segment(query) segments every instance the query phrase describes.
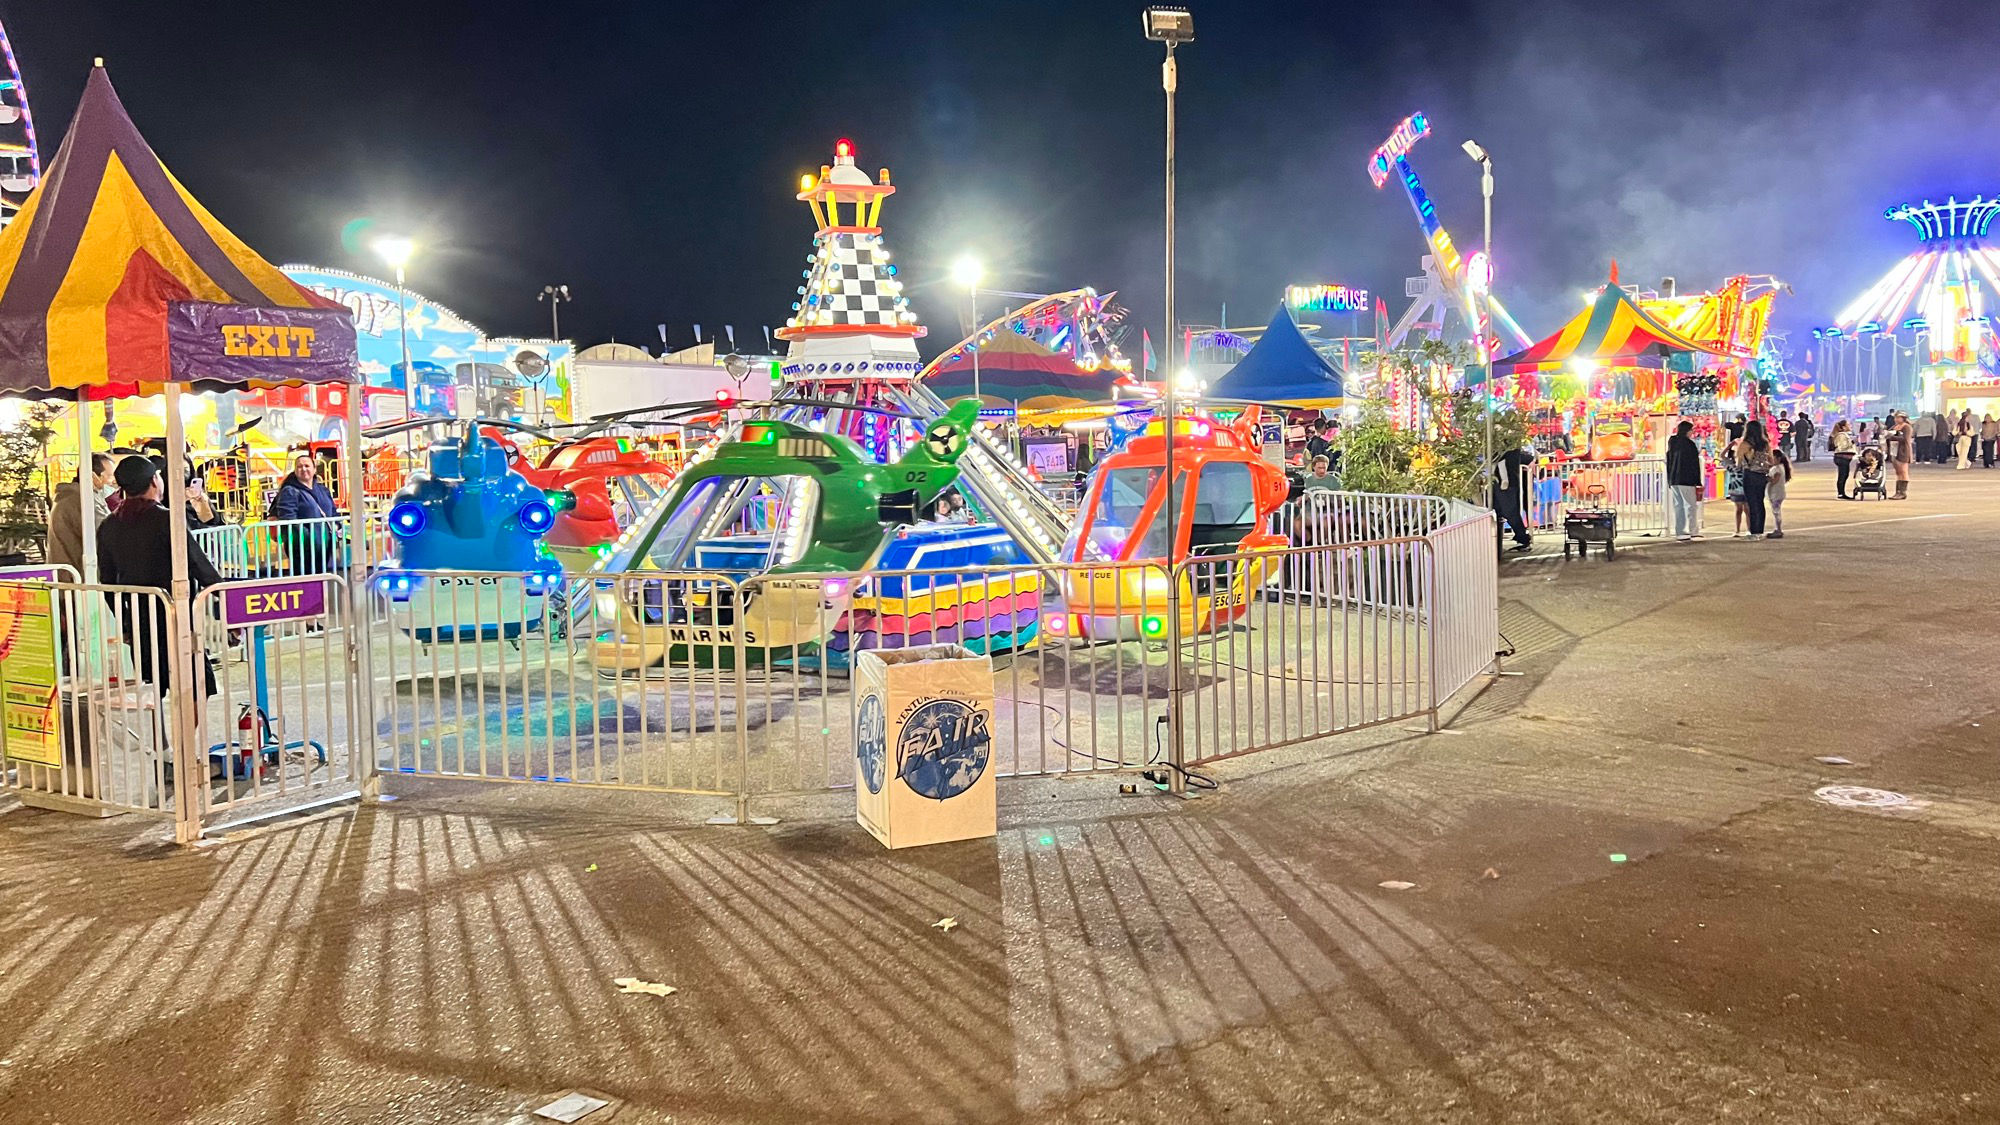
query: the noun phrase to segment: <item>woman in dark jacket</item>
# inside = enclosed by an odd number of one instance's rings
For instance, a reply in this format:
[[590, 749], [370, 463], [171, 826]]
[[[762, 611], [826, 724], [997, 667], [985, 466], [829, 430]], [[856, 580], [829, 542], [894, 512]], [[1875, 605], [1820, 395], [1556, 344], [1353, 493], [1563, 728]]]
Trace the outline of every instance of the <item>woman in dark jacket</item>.
[[[317, 479], [317, 463], [310, 453], [301, 453], [295, 458], [294, 469], [280, 484], [269, 510], [269, 519], [283, 522], [328, 520], [339, 515], [331, 492]], [[290, 530], [285, 537], [294, 575], [331, 572], [337, 541], [334, 526], [329, 523], [317, 523], [307, 527]]]

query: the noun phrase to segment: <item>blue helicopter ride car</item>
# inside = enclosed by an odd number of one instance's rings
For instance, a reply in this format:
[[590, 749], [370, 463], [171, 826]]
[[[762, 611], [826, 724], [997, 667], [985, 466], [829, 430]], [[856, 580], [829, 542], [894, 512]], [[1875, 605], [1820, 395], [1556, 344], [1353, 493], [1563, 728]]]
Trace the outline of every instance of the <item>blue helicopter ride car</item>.
[[[479, 431], [486, 427], [541, 433], [516, 422], [475, 418], [427, 447], [428, 472], [418, 471], [393, 498], [386, 517], [394, 558], [375, 567], [370, 581], [375, 594], [389, 603], [395, 627], [422, 645], [519, 641], [523, 635], [563, 626], [563, 569], [544, 540], [568, 494], [551, 496], [508, 467], [508, 449]], [[454, 424], [449, 419], [424, 419], [372, 429], [365, 436], [379, 438], [417, 428]]]

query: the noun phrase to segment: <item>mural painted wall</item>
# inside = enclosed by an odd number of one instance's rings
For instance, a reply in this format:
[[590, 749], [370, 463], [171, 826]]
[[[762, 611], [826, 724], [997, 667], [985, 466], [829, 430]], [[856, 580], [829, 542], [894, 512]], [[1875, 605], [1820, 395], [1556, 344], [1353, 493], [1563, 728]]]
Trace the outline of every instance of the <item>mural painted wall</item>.
[[[364, 414], [370, 423], [390, 421], [406, 415], [441, 417], [474, 415], [546, 422], [568, 420], [572, 344], [544, 339], [493, 338], [455, 312], [412, 290], [400, 299], [394, 283], [334, 269], [288, 264], [282, 271], [297, 282], [349, 308], [357, 330], [359, 372], [370, 391], [364, 399]], [[406, 307], [411, 378], [405, 380], [400, 330]]]

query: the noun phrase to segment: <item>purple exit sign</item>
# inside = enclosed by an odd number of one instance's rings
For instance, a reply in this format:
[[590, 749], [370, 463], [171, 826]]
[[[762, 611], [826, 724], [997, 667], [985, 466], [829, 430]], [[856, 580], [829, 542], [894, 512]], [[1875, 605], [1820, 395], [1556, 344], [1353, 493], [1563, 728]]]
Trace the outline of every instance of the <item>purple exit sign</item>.
[[277, 622], [322, 617], [326, 612], [326, 591], [329, 584], [326, 578], [308, 578], [250, 586], [225, 588], [222, 592], [224, 624], [231, 627], [268, 624]]

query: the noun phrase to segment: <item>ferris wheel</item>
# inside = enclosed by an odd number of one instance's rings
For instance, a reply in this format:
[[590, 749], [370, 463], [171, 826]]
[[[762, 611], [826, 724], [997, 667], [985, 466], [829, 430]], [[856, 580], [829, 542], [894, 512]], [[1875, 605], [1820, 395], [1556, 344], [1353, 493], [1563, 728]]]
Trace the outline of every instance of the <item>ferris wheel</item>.
[[40, 178], [41, 168], [37, 141], [25, 86], [15, 54], [4, 28], [0, 25], [0, 56], [4, 56], [5, 69], [0, 69], [0, 227], [11, 221]]

